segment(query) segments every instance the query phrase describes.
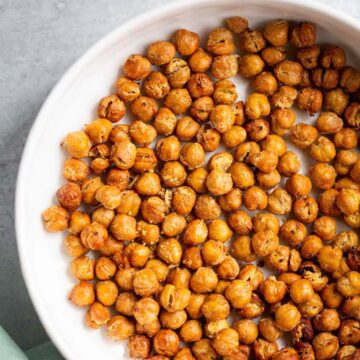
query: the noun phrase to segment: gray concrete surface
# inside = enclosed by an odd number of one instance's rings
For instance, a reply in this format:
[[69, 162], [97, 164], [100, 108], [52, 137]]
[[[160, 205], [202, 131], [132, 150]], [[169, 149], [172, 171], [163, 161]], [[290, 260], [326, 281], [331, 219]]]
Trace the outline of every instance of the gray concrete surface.
[[[43, 329], [31, 304], [21, 275], [16, 248], [13, 207], [16, 176], [21, 154], [27, 135], [36, 115], [49, 92], [68, 67], [95, 42], [108, 32], [135, 15], [166, 3], [172, 0], [98, 0], [94, 1], [80, 0], [0, 0], [0, 290], [0, 324], [24, 350], [40, 344], [47, 340], [47, 336]], [[360, 19], [360, 2], [356, 0], [321, 0]]]

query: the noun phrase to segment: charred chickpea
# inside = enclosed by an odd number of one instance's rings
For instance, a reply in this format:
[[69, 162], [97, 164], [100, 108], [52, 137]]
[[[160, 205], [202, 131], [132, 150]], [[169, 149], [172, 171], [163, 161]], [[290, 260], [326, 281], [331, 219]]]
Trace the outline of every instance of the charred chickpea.
[[187, 62], [184, 60], [177, 58], [173, 58], [169, 63], [164, 66], [164, 72], [171, 87], [174, 88], [181, 88], [186, 84], [190, 77], [191, 72]]
[[175, 32], [173, 39], [176, 48], [179, 53], [186, 56], [193, 54], [199, 47], [200, 42], [200, 38], [198, 34], [186, 29], [180, 29]]
[[216, 28], [209, 33], [207, 41], [207, 48], [212, 54], [217, 55], [230, 55], [234, 51], [235, 47], [233, 36], [231, 32], [225, 28]]
[[151, 70], [151, 64], [150, 62], [147, 58], [140, 55], [134, 54], [129, 57], [126, 61], [123, 67], [124, 72], [127, 77], [133, 80], [141, 80], [145, 78], [150, 74]]
[[257, 54], [245, 54], [238, 59], [238, 66], [240, 75], [245, 76], [243, 77], [249, 78], [261, 73], [263, 70], [265, 66], [265, 64], [261, 57]]
[[356, 69], [350, 66], [346, 66], [342, 71], [340, 77], [340, 86], [344, 89], [346, 93], [351, 93], [349, 94], [355, 93], [359, 90], [360, 86], [360, 72]]
[[212, 56], [203, 49], [199, 48], [191, 55], [188, 61], [189, 66], [193, 72], [198, 73], [203, 73], [207, 71], [210, 67], [212, 62]]
[[229, 78], [233, 77], [237, 74], [238, 70], [238, 56], [234, 55], [224, 55], [220, 56], [215, 56], [212, 63], [211, 68], [211, 74], [216, 78], [220, 80], [228, 79]]
[[[125, 77], [120, 77], [116, 82], [115, 87], [116, 85], [117, 94], [119, 98], [123, 101], [128, 102], [130, 102], [134, 100], [138, 97], [140, 96], [140, 89], [138, 84], [134, 81]], [[129, 66], [128, 65], [128, 70], [130, 70]], [[144, 72], [147, 73], [147, 71]]]

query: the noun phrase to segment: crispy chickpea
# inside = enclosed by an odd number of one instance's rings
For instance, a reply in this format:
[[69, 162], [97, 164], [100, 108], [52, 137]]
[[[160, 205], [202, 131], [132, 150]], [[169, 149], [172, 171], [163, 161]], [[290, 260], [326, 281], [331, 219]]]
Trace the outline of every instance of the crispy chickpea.
[[161, 329], [155, 336], [153, 342], [154, 350], [155, 350], [157, 354], [172, 357], [178, 352], [180, 345], [180, 341], [178, 335], [173, 330], [169, 329]]
[[360, 195], [359, 191], [353, 189], [347, 188], [343, 189], [341, 189], [337, 196], [336, 203], [338, 207], [341, 211], [343, 213], [346, 215], [351, 215], [357, 212], [360, 204]]
[[185, 268], [173, 268], [175, 269], [171, 269], [167, 278], [167, 283], [170, 284], [174, 285], [178, 288], [189, 288], [191, 274], [189, 270]]
[[100, 280], [107, 280], [114, 276], [116, 272], [117, 268], [115, 263], [110, 259], [104, 256], [102, 257], [101, 257], [96, 260], [95, 271], [96, 277]]
[[174, 212], [171, 213], [165, 217], [162, 226], [162, 230], [165, 235], [169, 237], [173, 237], [179, 234], [185, 229], [186, 225], [186, 221], [184, 217]]
[[198, 34], [190, 31], [186, 29], [180, 29], [175, 32], [173, 39], [175, 45], [177, 50], [181, 55], [185, 55], [187, 56], [193, 54], [199, 47], [200, 39]]
[[228, 152], [223, 151], [215, 154], [211, 157], [208, 163], [208, 170], [211, 171], [215, 169], [219, 169], [225, 171], [229, 170], [229, 169], [233, 162], [233, 156], [232, 154]]
[[214, 197], [210, 196], [211, 195], [203, 194], [205, 195], [200, 195], [197, 199], [194, 210], [195, 211], [195, 215], [200, 219], [205, 221], [212, 220], [213, 220], [219, 217], [221, 213], [221, 210]]
[[343, 120], [336, 114], [330, 111], [325, 111], [320, 114], [317, 120], [316, 125], [317, 129], [321, 132], [325, 133], [326, 134], [335, 134], [343, 128]]
[[286, 285], [284, 282], [276, 280], [275, 276], [271, 276], [261, 283], [259, 288], [260, 292], [268, 304], [274, 304], [280, 301], [285, 297], [286, 293]]
[[210, 339], [206, 339], [204, 338], [193, 344], [191, 349], [194, 355], [197, 360], [215, 360], [218, 356], [218, 355], [212, 346], [211, 341]]
[[275, 46], [282, 46], [286, 45], [288, 41], [289, 27], [289, 22], [285, 20], [276, 20], [269, 22], [265, 27], [264, 32], [264, 36], [266, 40], [270, 43]]
[[229, 286], [225, 291], [225, 295], [226, 297], [230, 302], [234, 308], [242, 308], [246, 305], [251, 301], [251, 288], [249, 283], [243, 280], [233, 280]]
[[238, 63], [239, 73], [243, 76], [247, 78], [249, 78], [261, 73], [263, 70], [265, 66], [264, 62], [258, 54], [245, 54], [239, 58]]
[[336, 173], [334, 167], [326, 163], [321, 163], [319, 162], [310, 168], [310, 175], [311, 179], [315, 186], [322, 190], [328, 190], [333, 187], [334, 183], [335, 185]]
[[187, 319], [187, 315], [185, 311], [186, 310], [181, 310], [173, 312], [169, 312], [165, 310], [162, 310], [160, 316], [160, 320], [162, 327], [167, 328], [174, 330], [181, 328], [181, 326], [185, 323]]
[[263, 280], [263, 274], [259, 268], [252, 264], [246, 264], [240, 271], [238, 277], [240, 280], [244, 280], [248, 281], [252, 289], [252, 290], [256, 290], [259, 286], [260, 284]]
[[[315, 293], [313, 297], [306, 301], [300, 304], [298, 304], [298, 309], [303, 317], [308, 318], [312, 318], [322, 311], [323, 307], [323, 303], [319, 295]], [[315, 287], [314, 290], [316, 290]]]
[[165, 41], [158, 41], [153, 43], [148, 47], [147, 52], [147, 57], [152, 64], [157, 65], [163, 65], [169, 63], [174, 57], [176, 53], [176, 51], [175, 47], [172, 43]]
[[219, 147], [221, 138], [221, 135], [217, 130], [213, 128], [209, 125], [204, 125], [202, 126], [201, 126], [196, 136], [197, 142], [201, 145], [202, 145], [205, 152], [211, 152], [215, 150]]
[[294, 329], [298, 324], [300, 322], [301, 316], [301, 315], [297, 308], [293, 305], [289, 303], [282, 305], [276, 310], [275, 315], [275, 319], [277, 327], [284, 331], [290, 331]]
[[[328, 276], [324, 275], [320, 268], [313, 263], [308, 261], [304, 261], [300, 267], [299, 272], [302, 276], [305, 279], [309, 280], [312, 284], [315, 291], [317, 292], [322, 290], [328, 282]], [[314, 299], [315, 302], [319, 302], [318, 299]]]
[[86, 314], [86, 316], [85, 321], [87, 326], [93, 329], [95, 329], [99, 328], [107, 323], [110, 319], [110, 313], [109, 309], [98, 302], [94, 302], [90, 307]]
[[110, 306], [114, 304], [115, 303], [118, 296], [118, 289], [116, 284], [112, 281], [108, 280], [103, 280], [105, 281], [99, 281], [96, 285], [96, 295], [98, 300], [105, 306]]
[[241, 318], [250, 319], [256, 318], [263, 314], [265, 310], [265, 305], [264, 303], [256, 293], [252, 293], [251, 300], [248, 304], [243, 307], [244, 308], [237, 309], [237, 313], [239, 314]]
[[360, 72], [356, 69], [350, 66], [347, 66], [342, 70], [340, 78], [340, 83], [341, 87], [345, 90], [346, 93], [354, 93], [358, 91], [360, 87]]
[[202, 332], [203, 334], [201, 323], [197, 320], [189, 320], [182, 326], [179, 332], [179, 335], [182, 340], [186, 342], [195, 342], [199, 341], [202, 337]]
[[[134, 81], [125, 77], [120, 77], [116, 82], [115, 87], [116, 85], [117, 94], [119, 98], [123, 101], [128, 102], [135, 100], [136, 98], [140, 96], [140, 89], [138, 84]], [[136, 75], [140, 75], [141, 73], [141, 76], [145, 77], [148, 75], [143, 75], [150, 73], [150, 69], [148, 72], [148, 66], [146, 65], [143, 73], [140, 68], [139, 71]], [[130, 70], [130, 67], [137, 61], [134, 61], [133, 64], [128, 63], [128, 70]], [[117, 106], [118, 109], [121, 106]]]
[[295, 247], [303, 242], [305, 238], [307, 233], [307, 229], [305, 225], [301, 222], [296, 220], [290, 219], [284, 222], [280, 229], [280, 235], [281, 239], [287, 242], [291, 246]]
[[[279, 172], [275, 169], [267, 173], [262, 171], [257, 171], [256, 174], [256, 178], [260, 186], [265, 189], [270, 189], [274, 187], [279, 184], [281, 180], [281, 176]], [[273, 159], [276, 161], [274, 156], [272, 154]]]
[[341, 150], [337, 153], [336, 160], [334, 166], [337, 174], [340, 175], [347, 175], [350, 173], [351, 167], [355, 164], [359, 157], [358, 153], [354, 151], [348, 150]]
[[116, 341], [121, 340], [125, 340], [131, 337], [134, 333], [134, 325], [132, 321], [121, 315], [117, 315], [113, 317], [107, 322], [107, 334], [111, 339]]
[[224, 133], [229, 130], [230, 130], [232, 126], [233, 126], [235, 121], [235, 117], [233, 109], [228, 105], [223, 104], [215, 106], [210, 115], [210, 119], [211, 123], [220, 133]]
[[190, 295], [191, 293], [189, 289], [183, 287], [179, 288], [171, 284], [166, 284], [160, 294], [159, 301], [163, 308], [169, 312], [173, 312], [185, 309], [189, 305], [190, 299]]
[[171, 239], [165, 239], [158, 243], [157, 252], [158, 257], [165, 262], [170, 265], [179, 265], [181, 261], [182, 253], [182, 248], [180, 243], [174, 238], [169, 238]]
[[337, 46], [331, 45], [325, 49], [321, 55], [320, 59], [321, 65], [324, 68], [329, 68], [340, 69], [344, 67], [346, 62], [346, 58], [345, 51], [341, 48]]
[[290, 151], [287, 151], [281, 155], [278, 162], [277, 169], [280, 173], [280, 174], [284, 176], [289, 177], [297, 173], [300, 169], [300, 161], [298, 157], [294, 152]]
[[310, 87], [304, 87], [306, 88], [302, 88], [298, 94], [297, 99], [296, 99], [298, 107], [302, 110], [306, 110], [310, 116], [314, 115], [317, 112], [321, 110], [322, 104], [323, 96], [321, 91], [317, 89]]
[[212, 54], [217, 55], [230, 55], [234, 51], [235, 47], [233, 36], [231, 32], [225, 28], [216, 28], [209, 33], [207, 41], [207, 50], [211, 52]]
[[337, 280], [337, 290], [343, 295], [348, 297], [351, 296], [355, 296], [360, 295], [360, 273], [356, 271], [348, 271], [344, 276]]
[[218, 200], [220, 206], [223, 211], [228, 212], [232, 211], [233, 210], [237, 210], [241, 205], [242, 200], [241, 197], [241, 192], [238, 188], [233, 188], [230, 192], [225, 195], [219, 197]]
[[289, 270], [289, 264], [291, 251], [289, 247], [283, 245], [279, 245], [273, 252], [266, 256], [265, 260], [265, 264], [270, 268], [282, 273], [285, 272]]
[[324, 215], [337, 216], [341, 214], [341, 212], [337, 206], [336, 204], [337, 194], [338, 196], [338, 191], [334, 189], [329, 189], [320, 194], [318, 198], [319, 209]]
[[212, 63], [211, 68], [211, 74], [216, 78], [220, 80], [227, 79], [233, 77], [237, 74], [238, 70], [238, 56], [234, 55], [222, 55], [220, 56], [215, 56]]
[[190, 247], [185, 249], [183, 253], [182, 260], [182, 264], [187, 268], [192, 270], [196, 270], [203, 266], [203, 260], [201, 254], [201, 250], [197, 247], [193, 246], [195, 247]]
[[160, 306], [159, 305], [155, 300], [150, 297], [144, 297], [136, 302], [133, 306], [132, 310], [132, 314], [136, 320], [139, 324], [144, 325], [150, 324], [155, 321], [156, 321], [160, 310]]
[[261, 32], [257, 30], [245, 29], [240, 35], [240, 43], [243, 50], [248, 53], [256, 53], [260, 51], [265, 47], [266, 43], [266, 42]]
[[272, 67], [284, 60], [286, 55], [286, 49], [283, 47], [270, 47], [272, 46], [262, 49], [261, 54], [262, 59], [265, 61], [268, 66]]
[[241, 189], [245, 189], [250, 187], [254, 185], [255, 181], [253, 172], [248, 166], [241, 162], [235, 162], [230, 166], [230, 171], [234, 185], [240, 188]]
[[298, 304], [298, 303], [302, 303], [307, 301], [311, 298], [312, 298], [314, 294], [314, 290], [311, 283], [308, 280], [304, 279], [299, 279], [294, 282], [290, 287], [290, 296], [293, 301]]
[[358, 237], [358, 236], [354, 231], [348, 230], [350, 231], [343, 231], [337, 234], [333, 240], [333, 245], [341, 249], [345, 254], [349, 252], [352, 248], [356, 248], [357, 247], [359, 242]]
[[159, 282], [163, 282], [166, 280], [169, 270], [167, 264], [158, 259], [150, 259], [146, 264], [146, 268], [152, 269], [156, 274], [157, 278]]
[[352, 317], [357, 320], [360, 321], [360, 306], [359, 308], [360, 302], [360, 296], [353, 296], [351, 297], [346, 299], [342, 307], [342, 310], [345, 315]]
[[141, 203], [141, 199], [139, 195], [134, 191], [132, 190], [126, 190], [122, 192], [121, 193], [121, 202], [119, 206], [116, 210], [118, 214], [125, 214], [131, 216], [136, 216], [138, 213]]
[[148, 59], [147, 58], [140, 55], [134, 54], [136, 55], [131, 55], [126, 61], [123, 67], [124, 72], [127, 77], [134, 80], [139, 80], [143, 79], [147, 77], [151, 71], [151, 65]]
[[[297, 91], [294, 87], [288, 86], [281, 86], [278, 91], [275, 92], [271, 98], [271, 101], [274, 106], [280, 108], [273, 111], [272, 116], [272, 124], [274, 129], [278, 132], [282, 129], [290, 129], [295, 121], [296, 115], [291, 108], [294, 102], [297, 97]], [[278, 135], [282, 135], [280, 132]]]
[[324, 100], [324, 109], [335, 113], [338, 115], [342, 115], [346, 108], [349, 102], [349, 95], [345, 94], [345, 92], [341, 89], [340, 88], [336, 88], [326, 93]]
[[346, 149], [348, 150], [356, 148], [358, 143], [358, 132], [350, 128], [344, 128], [340, 130], [334, 135], [333, 141], [335, 146], [340, 149]]
[[141, 212], [144, 219], [146, 221], [152, 224], [158, 224], [162, 222], [168, 212], [168, 207], [164, 201], [160, 198], [156, 196], [152, 196], [147, 198], [141, 203]]
[[326, 241], [331, 240], [336, 234], [336, 222], [335, 218], [328, 216], [323, 216], [318, 218], [317, 218], [314, 223], [314, 232], [322, 239]]
[[262, 337], [266, 340], [270, 342], [276, 342], [276, 340], [280, 338], [283, 334], [283, 333], [276, 325], [275, 320], [274, 320], [270, 317], [265, 317], [261, 318], [258, 324], [258, 329]]
[[247, 134], [245, 129], [243, 127], [234, 125], [236, 126], [232, 126], [229, 130], [222, 134], [222, 141], [225, 147], [230, 148], [236, 147], [237, 146], [241, 143], [243, 143], [246, 139]]
[[110, 158], [119, 169], [129, 169], [134, 165], [136, 154], [136, 146], [132, 143], [128, 141], [121, 141], [123, 142], [116, 143], [111, 147]]
[[98, 250], [102, 248], [108, 235], [108, 233], [105, 227], [99, 223], [95, 222], [94, 222], [84, 227], [80, 235], [81, 240], [84, 246], [87, 248], [94, 250]]
[[[177, 187], [183, 184], [186, 180], [187, 174], [185, 169], [181, 163], [177, 161], [169, 161], [164, 164], [161, 170], [161, 178], [164, 184], [169, 187], [174, 188], [172, 187]], [[161, 185], [159, 184], [158, 192], [157, 193], [149, 194], [146, 195], [155, 195], [159, 193], [161, 189]], [[137, 192], [141, 193], [138, 189]]]
[[302, 73], [303, 70], [301, 64], [297, 62], [289, 60], [285, 60], [277, 64], [274, 68], [274, 73], [278, 81], [284, 84], [284, 85], [293, 86], [299, 85], [301, 81]]
[[217, 265], [221, 263], [225, 258], [227, 249], [226, 248], [224, 244], [218, 241], [213, 240], [209, 240], [204, 243], [202, 249], [202, 255], [204, 260], [207, 265]]
[[205, 153], [203, 148], [200, 144], [196, 143], [186, 143], [182, 148], [180, 154], [180, 162], [189, 169], [191, 170], [192, 169], [197, 168], [202, 166], [205, 160]]
[[47, 231], [52, 232], [59, 232], [65, 230], [68, 226], [68, 222], [70, 218], [70, 216], [68, 212], [62, 207], [57, 205], [53, 205], [47, 209], [42, 213], [42, 218], [44, 223], [44, 227]]
[[280, 225], [278, 218], [273, 214], [269, 213], [257, 213], [253, 218], [253, 228], [254, 232], [265, 231], [272, 231], [272, 232], [277, 234], [279, 233]]
[[136, 238], [137, 234], [136, 227], [136, 220], [134, 217], [124, 214], [120, 214], [116, 215], [113, 221], [110, 226], [110, 230], [111, 234], [115, 237], [116, 240], [121, 241], [132, 241]]
[[133, 279], [133, 284], [135, 293], [140, 296], [144, 297], [151, 296], [151, 295], [156, 293], [158, 289], [159, 285], [159, 283], [155, 272], [149, 268], [145, 268], [136, 272]]
[[338, 84], [339, 78], [339, 74], [338, 70], [334, 69], [315, 68], [312, 72], [311, 79], [315, 86], [322, 88], [326, 90], [330, 90], [336, 88]]
[[133, 316], [134, 312], [134, 307], [137, 302], [137, 298], [136, 297], [133, 293], [127, 292], [123, 292], [121, 293], [120, 293], [116, 301], [115, 306], [115, 310], [121, 314], [127, 316]]
[[268, 197], [268, 204], [267, 209], [271, 212], [278, 215], [282, 214], [283, 215], [288, 213], [291, 211], [292, 203], [291, 195], [285, 190], [281, 188], [276, 188]]
[[251, 119], [254, 120], [264, 116], [266, 116], [270, 114], [270, 105], [268, 100], [266, 96], [262, 94], [258, 93], [254, 93], [250, 95], [249, 95], [246, 101], [245, 108], [246, 115]]
[[227, 172], [217, 168], [214, 168], [208, 175], [206, 179], [206, 186], [209, 191], [214, 195], [217, 196], [226, 194], [232, 189], [233, 185], [231, 174]]
[[252, 186], [245, 191], [244, 196], [244, 204], [247, 209], [251, 211], [260, 210], [264, 210], [267, 206], [267, 194], [260, 188], [256, 186]]
[[197, 99], [193, 102], [190, 110], [191, 116], [200, 121], [206, 121], [210, 115], [210, 114], [214, 107], [214, 102], [212, 98], [208, 96], [204, 96]]
[[294, 45], [299, 48], [304, 48], [312, 46], [315, 43], [316, 39], [316, 27], [314, 24], [307, 22], [299, 22], [293, 29], [291, 35], [291, 40]]
[[[153, 337], [160, 331], [161, 327], [160, 321], [158, 319], [150, 323], [143, 325], [137, 322], [135, 324], [136, 328], [136, 332], [139, 334], [144, 334], [149, 337], [151, 338]], [[167, 358], [165, 357], [165, 359], [169, 359]], [[159, 359], [162, 360], [162, 359], [163, 358]]]
[[80, 238], [78, 236], [72, 235], [71, 234], [66, 237], [64, 242], [67, 254], [70, 256], [77, 258], [86, 254], [88, 250], [82, 243]]
[[256, 324], [252, 321], [247, 319], [241, 319], [243, 320], [239, 320], [234, 323], [233, 327], [238, 333], [240, 342], [246, 344], [251, 344], [257, 339], [258, 335], [258, 328]]
[[311, 259], [316, 257], [323, 245], [322, 242], [321, 238], [315, 235], [308, 235], [304, 240], [302, 244], [301, 251], [301, 256], [306, 259]]
[[203, 73], [207, 71], [210, 67], [212, 62], [212, 56], [206, 52], [206, 51], [201, 48], [198, 48], [190, 57], [188, 61], [188, 63], [191, 69], [194, 73]]
[[[216, 104], [223, 104], [230, 105], [234, 104], [238, 96], [235, 84], [230, 80], [220, 80], [215, 83], [215, 89], [213, 95]], [[236, 63], [237, 65], [237, 60]]]
[[225, 20], [225, 23], [228, 29], [232, 32], [236, 34], [240, 34], [245, 30], [247, 29], [249, 24], [247, 19], [239, 16], [234, 16]]
[[204, 326], [204, 331], [208, 338], [213, 339], [219, 331], [225, 328], [229, 328], [230, 327], [226, 319], [223, 319], [221, 320], [207, 321], [205, 325]]
[[188, 185], [195, 191], [199, 194], [203, 194], [207, 192], [206, 181], [208, 175], [208, 171], [204, 168], [200, 167], [193, 170], [188, 174], [187, 181], [187, 185]]
[[233, 329], [229, 328], [226, 328], [221, 330], [216, 334], [214, 340], [213, 338], [212, 345], [213, 347], [219, 355], [223, 356], [227, 356], [231, 355], [231, 353], [237, 349], [239, 345], [239, 335], [237, 331]]
[[136, 268], [140, 268], [144, 267], [148, 260], [150, 255], [150, 250], [147, 246], [140, 244], [136, 243], [132, 243], [127, 245], [124, 252], [127, 257], [130, 264], [132, 266]]
[[321, 297], [327, 307], [332, 308], [338, 308], [343, 300], [343, 296], [339, 293], [336, 287], [336, 283], [330, 283], [332, 284], [327, 284], [321, 292]]
[[304, 48], [300, 48], [296, 53], [296, 56], [297, 60], [301, 63], [304, 68], [309, 69], [313, 69], [317, 67], [318, 65], [318, 58], [320, 54], [320, 47], [316, 45], [315, 45], [308, 47]]
[[86, 256], [82, 256], [72, 260], [71, 265], [71, 271], [73, 276], [82, 281], [89, 281], [94, 279], [94, 274], [95, 260], [90, 258]]
[[230, 312], [230, 306], [228, 302], [224, 296], [220, 294], [209, 294], [206, 298], [201, 307], [201, 311], [206, 320], [211, 321], [217, 321], [225, 319], [229, 316]]
[[200, 127], [199, 123], [190, 117], [189, 116], [185, 116], [178, 121], [176, 128], [176, 136], [182, 141], [190, 141], [197, 133], [200, 128]]
[[323, 360], [330, 359], [334, 358], [339, 348], [339, 342], [337, 337], [328, 332], [322, 332], [318, 334], [317, 334], [312, 342], [315, 353], [316, 359]]
[[189, 90], [182, 88], [184, 89], [172, 89], [166, 97], [164, 103], [165, 106], [167, 107], [177, 115], [179, 115], [187, 112], [191, 105], [192, 101], [191, 97], [188, 91]]
[[65, 160], [63, 166], [63, 175], [66, 180], [70, 182], [73, 182], [78, 183], [83, 181], [87, 178], [90, 173], [89, 167], [88, 167], [86, 163], [82, 161], [83, 160], [69, 158], [69, 159]]
[[261, 360], [266, 360], [271, 359], [271, 358], [278, 350], [278, 346], [276, 342], [272, 342], [262, 339], [258, 338], [254, 343], [253, 348], [255, 355], [256, 359]]
[[205, 300], [206, 296], [207, 295], [203, 294], [191, 293], [190, 298], [189, 304], [186, 308], [186, 310], [188, 314], [191, 319], [198, 319], [202, 317], [201, 308], [201, 307]]
[[256, 255], [255, 255], [251, 245], [251, 238], [252, 237], [243, 235], [236, 238], [232, 244], [231, 249], [231, 251], [232, 255], [241, 261], [250, 262], [254, 261], [256, 259]]
[[169, 63], [165, 65], [164, 70], [166, 76], [169, 83], [172, 88], [181, 88], [186, 84], [190, 77], [191, 73], [190, 69], [186, 61], [178, 58], [173, 58]]
[[185, 186], [183, 186], [176, 189], [173, 195], [172, 201], [172, 205], [177, 213], [181, 215], [186, 216], [191, 212], [195, 204], [196, 198], [196, 194], [194, 190], [189, 187]]
[[76, 132], [72, 132], [67, 135], [64, 141], [64, 145], [66, 149], [70, 156], [74, 157], [72, 158], [80, 159], [88, 156], [90, 150], [92, 145], [89, 136], [83, 131], [74, 131]]
[[128, 268], [120, 268], [115, 275], [115, 280], [120, 289], [127, 291], [130, 291], [134, 289], [133, 282], [136, 271], [136, 269], [131, 267], [126, 267]]
[[197, 245], [203, 243], [206, 239], [208, 235], [208, 231], [206, 223], [201, 219], [197, 219], [190, 221], [186, 226], [185, 230], [183, 234], [183, 242], [187, 245]]
[[273, 252], [277, 247], [279, 244], [279, 240], [277, 234], [276, 234], [271, 231], [261, 231], [254, 234], [253, 234], [252, 238], [251, 245], [256, 255], [261, 256], [266, 256]]
[[340, 316], [338, 312], [334, 309], [324, 309], [323, 311], [318, 314], [314, 317], [313, 322], [315, 329], [319, 331], [333, 331], [337, 330], [340, 326]]
[[247, 235], [251, 232], [252, 228], [252, 225], [251, 218], [245, 211], [241, 210], [237, 210], [230, 214], [228, 221], [229, 226], [238, 234], [241, 235]]
[[90, 283], [85, 281], [81, 281], [73, 287], [69, 296], [69, 299], [76, 305], [82, 307], [88, 306], [94, 303], [95, 301], [95, 293], [94, 289], [93, 284]]
[[257, 119], [252, 121], [251, 121], [245, 125], [246, 132], [248, 137], [253, 141], [258, 142], [264, 139], [269, 135], [270, 131], [270, 127], [269, 122], [263, 119]]
[[290, 176], [286, 183], [286, 190], [292, 195], [296, 197], [301, 197], [308, 196], [312, 188], [312, 186], [310, 178], [304, 175], [299, 174], [295, 174], [291, 176]]
[[311, 320], [307, 319], [301, 319], [300, 323], [291, 331], [291, 335], [293, 343], [296, 345], [302, 342], [311, 342], [313, 339], [314, 335], [314, 331]]
[[218, 282], [218, 279], [216, 273], [209, 267], [200, 267], [192, 276], [190, 282], [190, 286], [193, 291], [197, 293], [201, 293], [212, 292], [215, 288]]
[[151, 345], [150, 340], [147, 336], [141, 335], [135, 335], [131, 336], [128, 342], [129, 352], [129, 356], [132, 358], [141, 358], [145, 359], [149, 358], [151, 350]]
[[251, 155], [250, 159], [249, 157], [249, 162], [259, 170], [262, 172], [267, 174], [276, 171], [276, 169], [278, 162], [278, 158], [277, 154], [272, 151], [264, 150], [263, 150], [259, 152], [259, 153]]
[[187, 85], [188, 90], [190, 94], [193, 98], [199, 98], [205, 96], [210, 96], [213, 94], [214, 90], [214, 86], [212, 81], [208, 75], [201, 73], [197, 73], [199, 74], [192, 74], [189, 79]]
[[356, 351], [358, 351], [355, 346], [349, 345], [343, 345], [339, 350], [336, 357], [337, 360], [343, 360], [351, 358], [356, 358]]
[[240, 267], [239, 269], [239, 265], [237, 262], [232, 256], [226, 256], [222, 263], [217, 266], [216, 268], [216, 272], [219, 278], [223, 280], [231, 280], [237, 277], [239, 273]]
[[261, 144], [261, 148], [262, 150], [271, 151], [275, 153], [280, 157], [285, 154], [286, 150], [287, 150], [287, 146], [285, 142], [282, 137], [279, 136], [274, 134], [272, 134], [267, 136]]

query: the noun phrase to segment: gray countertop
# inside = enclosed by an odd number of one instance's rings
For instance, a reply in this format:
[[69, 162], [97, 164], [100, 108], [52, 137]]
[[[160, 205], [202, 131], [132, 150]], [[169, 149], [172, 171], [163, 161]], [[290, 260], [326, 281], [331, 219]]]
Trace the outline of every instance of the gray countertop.
[[[0, 72], [1, 76], [0, 87], [0, 251], [0, 323], [22, 349], [28, 349], [47, 341], [47, 336], [43, 329], [33, 308], [25, 287], [20, 270], [16, 247], [14, 224], [14, 197], [17, 172], [22, 150], [28, 133], [38, 111], [49, 92], [69, 66], [95, 42], [110, 31], [133, 16], [166, 3], [172, 0], [99, 0], [95, 1], [79, 0], [0, 0]], [[323, 0], [321, 1], [346, 12], [358, 19], [360, 18], [360, 2], [356, 0]]]

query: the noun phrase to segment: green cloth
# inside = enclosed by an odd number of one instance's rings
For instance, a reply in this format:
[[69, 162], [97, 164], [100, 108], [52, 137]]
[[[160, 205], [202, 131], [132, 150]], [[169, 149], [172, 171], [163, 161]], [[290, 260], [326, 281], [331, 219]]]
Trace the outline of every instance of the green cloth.
[[8, 360], [63, 360], [63, 358], [56, 348], [49, 342], [36, 347], [29, 350], [24, 353], [10, 337], [0, 325], [0, 358]]

